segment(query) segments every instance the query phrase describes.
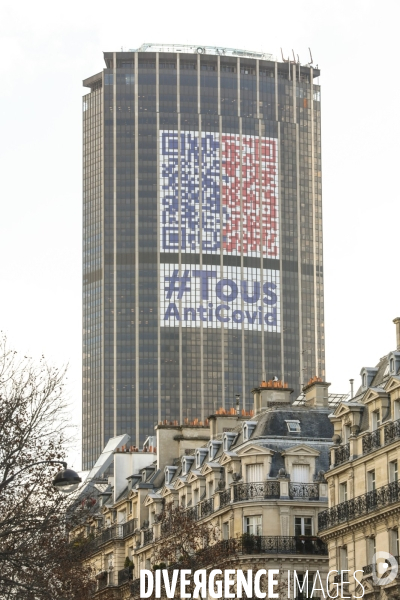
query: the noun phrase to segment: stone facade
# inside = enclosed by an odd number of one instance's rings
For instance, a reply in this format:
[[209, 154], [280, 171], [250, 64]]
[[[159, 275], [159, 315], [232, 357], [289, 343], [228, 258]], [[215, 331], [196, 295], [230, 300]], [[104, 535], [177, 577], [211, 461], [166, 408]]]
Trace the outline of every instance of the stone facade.
[[[254, 411], [245, 413], [235, 409], [216, 411], [204, 425], [158, 425], [154, 435], [147, 439], [142, 450], [128, 446], [120, 448], [114, 453], [114, 477], [93, 482], [90, 494], [91, 502], [95, 501], [93, 517], [79, 533], [92, 538], [90, 560], [96, 574], [95, 595], [119, 598], [138, 597], [138, 580], [141, 569], [153, 567], [155, 549], [169, 533], [162, 516], [169, 502], [181, 507], [198, 523], [213, 523], [222, 544], [228, 540], [238, 540], [240, 549], [234, 568], [279, 568], [281, 573], [294, 570], [301, 575], [309, 572], [309, 589], [318, 570], [323, 580], [328, 572], [328, 558], [326, 546], [317, 536], [318, 514], [328, 507], [328, 487], [323, 474], [329, 467], [333, 428], [329, 418], [332, 409], [328, 404], [328, 384], [317, 379], [305, 388], [305, 399], [301, 405], [291, 403], [290, 396], [292, 391], [279, 381], [264, 382], [254, 390]], [[287, 583], [279, 597], [287, 598]], [[298, 592], [294, 595], [292, 590], [291, 597], [303, 597]], [[323, 595], [316, 591], [314, 597]]]
[[[381, 586], [374, 578], [375, 569], [377, 577], [387, 577], [393, 568], [381, 557], [374, 568], [374, 555], [378, 552], [385, 552], [399, 560], [400, 486], [398, 479], [398, 467], [400, 459], [400, 319], [396, 319], [397, 337], [397, 349], [381, 359], [376, 367], [361, 369], [361, 385], [355, 397], [348, 402], [339, 404], [330, 418], [334, 426], [334, 445], [331, 450], [330, 468], [325, 474], [329, 490], [329, 508], [319, 514], [318, 535], [328, 544], [330, 569], [337, 570], [336, 581], [347, 579], [349, 583], [343, 587], [345, 595], [361, 596], [365, 587], [364, 598], [398, 598], [400, 593], [398, 578]], [[363, 570], [358, 574], [359, 584], [351, 575], [356, 570]]]

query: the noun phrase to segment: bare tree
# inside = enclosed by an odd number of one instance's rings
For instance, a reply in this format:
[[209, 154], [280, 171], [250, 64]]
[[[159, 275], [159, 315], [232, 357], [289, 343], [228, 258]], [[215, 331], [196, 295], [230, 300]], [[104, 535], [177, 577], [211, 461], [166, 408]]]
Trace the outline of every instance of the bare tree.
[[64, 460], [66, 445], [68, 441], [68, 427], [64, 387], [65, 371], [49, 366], [42, 357], [38, 365], [26, 357], [20, 357], [14, 350], [8, 349], [5, 337], [0, 339], [0, 598], [24, 600], [83, 600], [91, 595], [90, 571], [83, 566], [85, 547], [70, 544], [68, 538], [68, 498], [52, 487], [52, 481], [59, 467], [48, 462]]
[[[187, 569], [193, 572], [199, 569], [204, 569], [207, 573], [216, 568], [226, 568], [234, 562], [237, 556], [238, 539], [221, 540], [220, 529], [214, 521], [203, 522], [196, 520], [194, 511], [177, 506], [170, 502], [165, 508], [158, 518], [161, 523], [161, 537], [155, 541], [152, 559], [152, 569], [180, 570]], [[139, 578], [133, 586], [133, 596], [139, 598]], [[180, 579], [178, 578], [176, 589], [176, 596], [179, 597]], [[193, 581], [186, 591], [193, 592], [194, 585]]]

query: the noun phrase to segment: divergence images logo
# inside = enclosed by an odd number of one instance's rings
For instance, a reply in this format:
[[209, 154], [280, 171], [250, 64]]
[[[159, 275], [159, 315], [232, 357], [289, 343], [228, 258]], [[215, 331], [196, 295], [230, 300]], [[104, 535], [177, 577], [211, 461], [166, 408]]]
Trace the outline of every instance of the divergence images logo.
[[279, 271], [266, 269], [246, 268], [240, 269], [224, 266], [223, 271], [207, 266], [164, 264], [160, 264], [161, 276], [161, 325], [169, 327], [173, 326], [219, 328], [223, 325], [229, 329], [244, 329], [260, 331], [280, 332], [280, 322]]
[[[373, 580], [376, 585], [383, 586], [388, 584], [394, 581], [397, 575], [398, 571], [398, 564], [394, 556], [388, 553], [383, 551], [378, 551], [373, 557], [372, 565], [373, 567], [372, 576], [373, 574]], [[381, 576], [387, 574], [386, 578]], [[378, 562], [379, 558], [381, 560]]]

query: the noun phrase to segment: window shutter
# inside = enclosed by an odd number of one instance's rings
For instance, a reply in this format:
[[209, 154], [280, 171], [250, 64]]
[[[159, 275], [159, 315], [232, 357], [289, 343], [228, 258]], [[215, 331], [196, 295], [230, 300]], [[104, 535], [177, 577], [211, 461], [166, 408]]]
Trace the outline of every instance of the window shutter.
[[307, 465], [293, 465], [291, 477], [291, 481], [295, 483], [309, 483], [309, 466]]
[[247, 483], [258, 482], [262, 482], [263, 480], [263, 468], [262, 470], [263, 465], [261, 464], [256, 464], [252, 465], [248, 465], [246, 471], [246, 477]]

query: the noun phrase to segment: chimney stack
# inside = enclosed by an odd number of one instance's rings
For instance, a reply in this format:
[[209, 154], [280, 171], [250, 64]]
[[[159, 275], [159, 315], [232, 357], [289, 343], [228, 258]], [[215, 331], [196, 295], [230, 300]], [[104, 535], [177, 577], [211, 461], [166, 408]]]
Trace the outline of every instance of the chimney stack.
[[397, 351], [400, 351], [400, 317], [398, 317], [393, 320], [393, 324], [394, 322], [396, 326], [396, 337]]
[[255, 415], [266, 409], [281, 405], [286, 405], [291, 403], [290, 396], [294, 389], [289, 388], [287, 384], [277, 379], [266, 381], [262, 381], [260, 387], [252, 389], [252, 393], [254, 397], [254, 413]]
[[305, 406], [312, 408], [324, 407], [328, 407], [328, 389], [331, 384], [324, 381], [319, 377], [315, 377], [310, 379], [310, 380], [304, 388], [303, 386], [303, 391], [305, 395]]

